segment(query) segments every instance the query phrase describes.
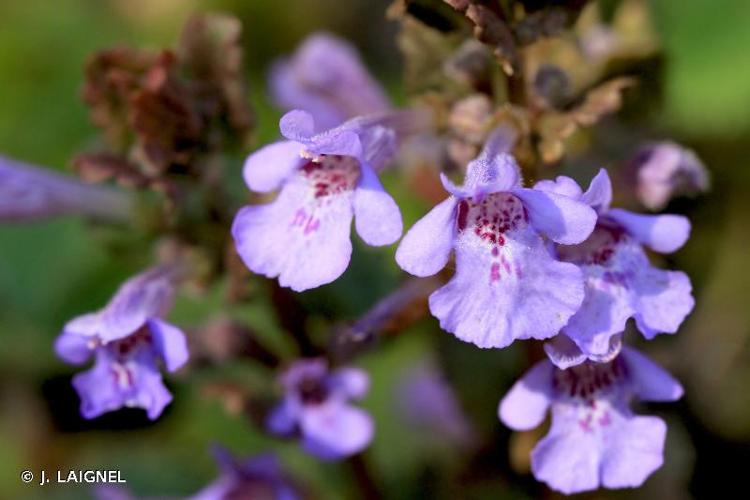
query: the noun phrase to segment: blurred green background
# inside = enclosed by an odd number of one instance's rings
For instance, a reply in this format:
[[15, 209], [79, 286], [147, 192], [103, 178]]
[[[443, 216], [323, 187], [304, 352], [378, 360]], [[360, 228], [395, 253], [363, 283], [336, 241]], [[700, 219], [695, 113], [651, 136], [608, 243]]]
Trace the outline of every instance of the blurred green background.
[[[653, 92], [648, 109], [625, 109], [625, 120], [658, 139], [673, 138], [695, 149], [713, 174], [713, 190], [706, 196], [669, 207], [691, 215], [694, 233], [687, 247], [668, 260], [670, 265], [685, 270], [693, 280], [698, 305], [677, 336], [659, 338], [645, 348], [684, 382], [687, 394], [681, 403], [648, 409], [666, 417], [670, 425], [665, 466], [636, 492], [596, 493], [594, 497], [684, 498], [707, 497], [718, 483], [740, 494], [750, 457], [750, 313], [750, 273], [747, 262], [750, 246], [750, 56], [750, 2], [743, 0], [661, 0], [649, 2], [663, 51], [659, 71], [642, 75]], [[67, 319], [102, 306], [120, 282], [147, 264], [143, 255], [133, 257], [127, 236], [70, 218], [26, 225], [0, 227], [0, 488], [0, 498], [80, 498], [89, 492], [65, 485], [42, 488], [20, 482], [20, 470], [91, 468], [121, 469], [131, 489], [141, 495], [185, 495], [198, 490], [217, 473], [206, 446], [217, 441], [244, 455], [275, 448], [288, 468], [321, 499], [356, 497], [347, 468], [332, 464], [318, 464], [290, 443], [278, 443], [254, 431], [246, 421], [228, 414], [216, 399], [202, 397], [201, 383], [218, 375], [209, 371], [170, 378], [175, 401], [156, 425], [119, 429], [109, 420], [84, 432], [73, 416], [54, 413], [59, 403], [73, 397], [67, 377], [75, 371], [55, 358], [51, 343]], [[64, 171], [72, 154], [90, 147], [95, 133], [79, 95], [85, 61], [95, 51], [121, 44], [155, 48], [172, 45], [184, 22], [195, 10], [224, 10], [241, 18], [252, 103], [260, 119], [259, 140], [274, 138], [280, 113], [269, 106], [264, 89], [265, 70], [273, 57], [290, 52], [305, 35], [320, 28], [348, 37], [362, 50], [367, 64], [400, 103], [400, 58], [394, 43], [395, 24], [384, 19], [388, 0], [215, 0], [0, 0], [0, 153]], [[439, 331], [434, 321], [424, 321], [381, 349], [362, 358], [361, 365], [371, 370], [374, 386], [364, 405], [374, 413], [379, 432], [367, 457], [375, 477], [390, 498], [442, 497], [447, 498], [518, 498], [548, 496], [530, 477], [511, 468], [507, 449], [510, 433], [495, 419], [497, 401], [525, 367], [525, 350], [517, 345], [500, 352], [478, 351]], [[484, 440], [494, 444], [473, 458], [414, 433], [395, 418], [394, 388], [401, 373], [431, 351], [444, 359], [469, 417]], [[393, 250], [356, 249], [354, 264], [341, 281], [310, 299], [345, 318], [354, 316], [397, 284], [400, 274], [392, 263]], [[212, 311], [212, 298], [182, 298], [171, 318], [178, 324], [198, 323]], [[270, 336], [282, 334], [263, 309], [243, 311], [249, 322]], [[251, 386], [268, 383], [256, 370], [236, 366], [230, 376]], [[427, 209], [397, 191], [408, 225]], [[623, 161], [630, 152], [614, 150], [612, 163]], [[471, 478], [471, 489], [457, 489], [464, 478]]]

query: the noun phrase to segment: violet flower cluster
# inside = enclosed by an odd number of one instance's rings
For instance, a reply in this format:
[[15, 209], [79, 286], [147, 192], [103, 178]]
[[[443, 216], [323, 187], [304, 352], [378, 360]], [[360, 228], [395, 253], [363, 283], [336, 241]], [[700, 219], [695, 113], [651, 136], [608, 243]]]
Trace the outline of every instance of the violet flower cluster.
[[[675, 333], [693, 306], [690, 281], [684, 273], [653, 267], [644, 248], [660, 253], [674, 252], [686, 242], [691, 226], [685, 217], [671, 215], [641, 215], [610, 207], [613, 189], [606, 171], [600, 171], [585, 192], [569, 177], [541, 181], [532, 187], [524, 187], [520, 168], [511, 153], [515, 133], [504, 125], [489, 136], [479, 156], [467, 165], [463, 185], [441, 177], [449, 196], [415, 224], [399, 244], [395, 260], [406, 272], [423, 278], [440, 272], [455, 254], [454, 277], [429, 296], [429, 308], [444, 330], [481, 348], [505, 348], [518, 339], [544, 339], [549, 361], [540, 362], [503, 400], [500, 417], [510, 428], [523, 429], [539, 425], [548, 407], [553, 407], [553, 428], [532, 452], [535, 477], [566, 493], [603, 487], [639, 486], [660, 464], [666, 429], [661, 419], [634, 416], [628, 405], [631, 398], [665, 401], [681, 397], [680, 384], [643, 356], [621, 344], [627, 321], [630, 317], [647, 340], [660, 333]], [[320, 133], [313, 114], [292, 110], [281, 119], [281, 131], [287, 140], [262, 148], [247, 159], [244, 174], [249, 188], [259, 192], [282, 189], [273, 203], [246, 207], [237, 216], [232, 230], [238, 251], [250, 270], [275, 279], [298, 292], [334, 281], [347, 269], [351, 251], [349, 228], [353, 216], [358, 234], [370, 245], [389, 245], [400, 239], [402, 226], [398, 207], [377, 180], [377, 173], [394, 154], [402, 137], [393, 125], [401, 118], [391, 112], [352, 119]], [[309, 362], [291, 367], [284, 380], [286, 396], [268, 424], [275, 433], [299, 433], [305, 449], [326, 459], [360, 450], [372, 434], [371, 421], [342, 402], [362, 394], [334, 376], [326, 377], [324, 364]], [[295, 57], [294, 67], [273, 81], [298, 80], [308, 58], [315, 60], [321, 39], [313, 39]], [[305, 103], [301, 84], [296, 95], [280, 102]], [[325, 429], [319, 427], [321, 411], [332, 414]], [[336, 107], [308, 93], [307, 97], [321, 107]], [[359, 66], [339, 70], [342, 75], [358, 74]], [[283, 94], [294, 85], [287, 81], [276, 94]], [[332, 57], [327, 63], [352, 64]]]
[[71, 364], [80, 365], [95, 357], [94, 367], [73, 377], [73, 385], [81, 399], [81, 415], [89, 419], [123, 407], [144, 408], [152, 421], [158, 417], [173, 398], [163, 383], [159, 365], [163, 365], [167, 371], [174, 372], [183, 366], [188, 358], [187, 342], [182, 330], [164, 320], [163, 316], [169, 311], [174, 293], [174, 270], [157, 267], [129, 279], [117, 292], [104, 309], [74, 318], [65, 325], [55, 344], [55, 349], [59, 357]]
[[[467, 164], [461, 185], [440, 174], [446, 197], [403, 234], [402, 211], [380, 181], [380, 174], [394, 162], [405, 139], [425, 131], [426, 115], [416, 109], [395, 110], [349, 44], [325, 33], [306, 40], [292, 57], [277, 63], [270, 74], [271, 95], [286, 112], [278, 124], [283, 139], [256, 149], [244, 162], [243, 178], [252, 193], [277, 193], [271, 201], [246, 205], [235, 215], [231, 229], [235, 250], [250, 271], [278, 281], [279, 285], [299, 293], [334, 282], [346, 271], [352, 254], [351, 225], [365, 244], [377, 247], [397, 244], [394, 260], [403, 271], [418, 277], [433, 276], [450, 267], [453, 275], [428, 297], [429, 310], [442, 328], [460, 340], [484, 349], [506, 348], [517, 340], [542, 339], [547, 359], [538, 362], [506, 394], [499, 405], [499, 420], [516, 431], [536, 428], [551, 413], [551, 428], [530, 454], [535, 478], [566, 494], [596, 489], [640, 486], [662, 463], [667, 425], [659, 418], [634, 414], [631, 401], [675, 401], [682, 396], [682, 386], [662, 368], [623, 342], [628, 320], [649, 340], [662, 333], [675, 334], [695, 304], [688, 275], [654, 266], [649, 255], [674, 253], [688, 241], [691, 223], [680, 215], [642, 215], [611, 206], [613, 185], [603, 168], [584, 191], [573, 178], [562, 176], [525, 187], [521, 168], [512, 153], [518, 133], [508, 123], [496, 127], [487, 137], [478, 156]], [[175, 372], [189, 360], [184, 331], [166, 320], [183, 273], [167, 265], [152, 268], [126, 281], [102, 310], [69, 320], [54, 345], [60, 359], [79, 366], [93, 358], [93, 367], [72, 377], [83, 417], [89, 419], [125, 407], [142, 408], [153, 421], [173, 399], [162, 378], [162, 371]], [[297, 440], [304, 451], [322, 460], [340, 460], [363, 452], [375, 437], [375, 419], [353, 403], [366, 397], [370, 377], [361, 369], [336, 365], [329, 357], [306, 357], [288, 362], [279, 379], [283, 395], [263, 421], [270, 434]], [[11, 193], [13, 211], [0, 199], [0, 215], [17, 218], [67, 209], [73, 193], [88, 193], [79, 201], [122, 211], [122, 200], [98, 202], [94, 196], [112, 196], [27, 169], [0, 157], [0, 193]], [[690, 152], [663, 143], [641, 156], [637, 192], [648, 208], [661, 209], [673, 194], [707, 188], [706, 170]], [[286, 499], [300, 498], [274, 460], [260, 457], [243, 463], [220, 451], [221, 478], [193, 498], [223, 498], [242, 491]], [[429, 374], [408, 386], [417, 409], [410, 416], [433, 414], [427, 426], [452, 435], [455, 442], [470, 443], [474, 435], [451, 390]]]

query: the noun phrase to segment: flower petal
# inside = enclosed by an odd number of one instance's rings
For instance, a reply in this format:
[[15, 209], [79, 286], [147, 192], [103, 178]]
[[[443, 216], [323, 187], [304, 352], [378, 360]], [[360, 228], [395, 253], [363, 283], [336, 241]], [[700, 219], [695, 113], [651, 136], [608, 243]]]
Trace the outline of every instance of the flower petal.
[[303, 436], [302, 446], [308, 452], [324, 460], [334, 460], [355, 454], [366, 448], [372, 439], [374, 432], [374, 426], [370, 415], [361, 409], [343, 404], [330, 403], [313, 407], [305, 408], [301, 416], [300, 424]]
[[100, 330], [100, 315], [97, 313], [91, 313], [79, 316], [71, 320], [64, 326], [63, 331], [58, 337], [55, 342], [55, 352], [60, 358], [69, 363], [78, 365], [83, 363], [88, 360], [92, 353]]
[[372, 246], [390, 245], [399, 239], [403, 230], [403, 225], [399, 208], [391, 196], [385, 191], [376, 174], [366, 165], [360, 163], [361, 177], [359, 184], [354, 193], [353, 206], [355, 217], [355, 225], [357, 232], [366, 243]]
[[598, 213], [602, 213], [608, 211], [612, 200], [612, 188], [611, 181], [605, 169], [600, 169], [597, 175], [593, 178], [587, 191], [580, 196], [580, 201], [584, 202], [594, 209]]
[[273, 434], [281, 436], [288, 436], [292, 434], [297, 427], [298, 412], [294, 410], [295, 406], [284, 400], [272, 409], [266, 419], [266, 428]]
[[543, 347], [549, 359], [558, 369], [563, 370], [573, 366], [577, 366], [587, 360], [587, 357], [572, 339], [562, 332], [543, 344]]
[[603, 226], [598, 226], [591, 238], [581, 245], [568, 247], [558, 247], [558, 253], [564, 260], [577, 263], [584, 273], [586, 296], [579, 311], [574, 315], [566, 326], [565, 333], [572, 338], [586, 355], [602, 356], [610, 349], [612, 336], [623, 331], [628, 318], [634, 317], [639, 330], [649, 339], [661, 332], [675, 333], [694, 305], [689, 279], [683, 273], [660, 270], [651, 265], [641, 245], [625, 233]]
[[187, 362], [189, 355], [186, 337], [182, 331], [177, 327], [165, 321], [158, 319], [153, 319], [148, 322], [153, 339], [155, 348], [164, 361], [166, 368], [169, 372], [173, 372], [179, 369]]
[[691, 293], [692, 287], [688, 277], [684, 272], [666, 271], [649, 266], [637, 275], [634, 285], [636, 295], [635, 300], [635, 318], [637, 326], [648, 340], [660, 333], [676, 333], [685, 318], [692, 310], [694, 306], [694, 300]]
[[305, 144], [315, 134], [315, 122], [313, 117], [309, 112], [297, 109], [288, 112], [281, 117], [279, 124], [280, 130], [283, 136], [290, 140]]
[[579, 365], [585, 361], [592, 361], [595, 363], [607, 363], [611, 361], [619, 355], [623, 347], [622, 340], [622, 334], [615, 334], [608, 337], [609, 342], [609, 346], [607, 350], [601, 353], [585, 352], [567, 335], [565, 329], [561, 333], [544, 344], [544, 349], [551, 362], [560, 370], [564, 370], [570, 367]]
[[624, 331], [627, 321], [635, 312], [632, 303], [632, 292], [625, 286], [626, 274], [605, 269], [600, 266], [580, 266], [585, 276], [585, 297], [580, 308], [565, 327], [565, 332], [587, 356], [603, 356], [611, 349], [612, 336]]
[[540, 190], [519, 188], [512, 192], [522, 200], [527, 211], [531, 224], [538, 230], [557, 243], [568, 244], [575, 244], [584, 241], [593, 231], [597, 217], [596, 212], [586, 205], [571, 198], [554, 193], [546, 192]]
[[601, 459], [601, 477], [602, 485], [607, 488], [614, 488], [639, 487], [656, 470], [663, 464], [663, 451], [666, 434], [666, 425], [662, 420], [656, 417], [635, 416], [625, 420], [621, 425], [613, 426], [611, 431], [605, 437], [605, 446]]
[[315, 119], [316, 131], [323, 130], [337, 126], [347, 118], [343, 113], [344, 109], [338, 109], [331, 101], [309, 91], [294, 73], [293, 63], [287, 59], [277, 61], [272, 65], [268, 79], [268, 86], [276, 105], [286, 110], [299, 109], [309, 112]]
[[568, 320], [579, 308], [584, 296], [582, 274], [576, 265], [554, 261], [540, 236], [527, 225], [526, 228], [506, 233], [503, 246], [492, 248], [470, 230], [460, 232], [456, 244], [456, 273], [448, 283], [430, 296], [429, 304], [432, 314], [439, 319], [441, 328], [454, 334], [462, 340], [473, 343], [482, 348], [507, 346], [518, 338], [548, 338], [558, 333]]
[[561, 410], [554, 408], [552, 423], [549, 433], [536, 445], [531, 454], [532, 470], [537, 480], [545, 482], [549, 487], [565, 494], [570, 494], [597, 489], [599, 485], [599, 467], [600, 453], [598, 439], [598, 434], [581, 432], [577, 427], [578, 423], [569, 416], [561, 414]]
[[81, 415], [87, 419], [93, 419], [105, 413], [125, 407], [138, 407], [146, 409], [149, 418], [155, 421], [172, 399], [171, 395], [163, 384], [161, 376], [152, 360], [139, 359], [120, 364], [102, 349], [99, 353], [94, 367], [73, 377], [73, 384], [81, 400]]
[[91, 338], [87, 338], [76, 334], [65, 331], [56, 339], [54, 346], [55, 351], [58, 357], [71, 364], [77, 365], [82, 364], [88, 360], [92, 354], [92, 350], [90, 346]]
[[689, 220], [685, 217], [677, 215], [647, 215], [637, 214], [621, 209], [613, 209], [606, 213], [607, 217], [611, 218], [621, 225], [638, 241], [648, 246], [658, 253], [671, 253], [682, 247], [688, 239], [691, 227]]
[[279, 141], [262, 147], [247, 157], [243, 169], [243, 175], [245, 182], [250, 189], [257, 192], [269, 192], [278, 188], [285, 179], [301, 165], [302, 159], [300, 155], [303, 146], [299, 143], [292, 141]]
[[537, 190], [559, 194], [577, 200], [579, 200], [582, 194], [582, 190], [576, 181], [569, 177], [565, 176], [559, 176], [554, 180], [541, 180], [536, 183], [533, 188]]
[[366, 371], [356, 368], [339, 368], [333, 372], [331, 376], [333, 385], [336, 389], [340, 389], [348, 398], [359, 399], [363, 398], [367, 393], [369, 389], [369, 377]]
[[550, 400], [552, 392], [553, 368], [549, 361], [544, 360], [537, 363], [518, 380], [500, 402], [498, 413], [501, 421], [510, 428], [516, 430], [530, 430], [541, 424], [545, 417], [550, 404]]
[[513, 156], [509, 154], [516, 133], [506, 127], [500, 127], [490, 134], [479, 156], [468, 164], [464, 183], [464, 187], [473, 191], [492, 192], [509, 191], [520, 186], [521, 178], [519, 166]]
[[302, 144], [305, 151], [314, 155], [334, 155], [351, 156], [363, 160], [363, 148], [357, 130], [357, 122], [347, 122], [337, 127], [314, 135], [315, 125], [312, 114], [299, 110], [294, 110], [285, 114], [280, 121], [280, 128], [283, 136], [292, 141]]
[[324, 129], [338, 125], [346, 119], [358, 115], [373, 113], [387, 109], [389, 104], [382, 90], [363, 65], [355, 48], [346, 41], [327, 33], [315, 33], [308, 37], [299, 47], [291, 58], [275, 64], [271, 74], [270, 89], [277, 103], [285, 109], [297, 108], [307, 110], [313, 114], [317, 126]]
[[552, 488], [566, 494], [572, 494], [595, 489], [602, 485], [608, 488], [639, 487], [651, 473], [661, 465], [666, 426], [659, 418], [634, 416], [628, 410], [609, 407], [606, 401], [596, 401], [607, 408], [597, 421], [582, 417], [588, 411], [576, 405], [560, 404], [553, 407], [553, 423], [547, 436], [541, 440], [532, 452], [532, 469], [536, 478], [545, 482]]
[[422, 277], [433, 275], [442, 269], [447, 263], [452, 250], [455, 231], [455, 215], [456, 199], [451, 196], [436, 206], [410, 228], [402, 240], [397, 250], [395, 258], [400, 267], [411, 274]]
[[665, 401], [676, 401], [682, 397], [683, 391], [681, 384], [664, 369], [636, 350], [628, 347], [624, 347], [621, 354], [628, 369], [628, 377], [633, 385], [633, 389], [640, 400], [660, 402]]
[[124, 283], [101, 313], [101, 330], [99, 334], [104, 343], [125, 337], [133, 333], [145, 324], [149, 319], [163, 315], [171, 306], [174, 295], [174, 286], [165, 268], [156, 267], [148, 270], [130, 279]]
[[349, 263], [352, 248], [350, 238], [352, 211], [351, 192], [316, 198], [313, 191], [301, 176], [296, 176], [287, 182], [276, 200], [270, 204], [244, 207], [236, 216], [232, 230], [238, 252], [249, 269], [256, 273], [272, 278], [279, 277], [279, 285], [289, 287], [298, 292], [317, 287], [334, 281], [345, 271]]

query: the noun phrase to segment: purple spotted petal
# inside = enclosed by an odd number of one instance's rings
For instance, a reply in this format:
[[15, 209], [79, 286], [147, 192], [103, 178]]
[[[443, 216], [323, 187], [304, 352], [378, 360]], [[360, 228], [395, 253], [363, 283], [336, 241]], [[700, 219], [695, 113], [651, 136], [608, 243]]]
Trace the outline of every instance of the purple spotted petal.
[[531, 430], [541, 424], [545, 417], [553, 395], [552, 381], [553, 377], [553, 367], [548, 361], [544, 360], [535, 365], [519, 380], [513, 386], [500, 403], [498, 412], [500, 420], [511, 429], [518, 430]]
[[341, 391], [346, 398], [359, 399], [363, 398], [369, 390], [369, 377], [366, 371], [356, 368], [339, 368], [332, 373], [331, 378], [331, 383], [335, 390]]
[[300, 418], [300, 426], [303, 437], [302, 446], [308, 452], [323, 460], [333, 460], [356, 454], [368, 446], [374, 434], [374, 425], [370, 416], [364, 410], [335, 402], [306, 408]]
[[266, 205], [244, 207], [237, 215], [233, 223], [232, 232], [238, 252], [249, 269], [256, 273], [272, 278], [278, 277], [280, 286], [289, 287], [296, 291], [302, 291], [329, 283], [338, 278], [348, 268], [351, 252], [350, 229], [353, 213], [351, 191], [317, 198], [311, 187], [301, 175], [296, 175], [287, 182], [275, 201]]
[[636, 350], [628, 347], [624, 347], [621, 354], [626, 364], [628, 371], [628, 377], [632, 385], [633, 390], [641, 401], [676, 401], [682, 397], [683, 389], [679, 382], [664, 369]]
[[[507, 346], [518, 338], [547, 338], [556, 334], [579, 308], [584, 296], [581, 271], [574, 265], [554, 260], [541, 237], [528, 226], [500, 235], [504, 240], [502, 246], [493, 246], [469, 228], [459, 232], [456, 242], [456, 273], [448, 283], [430, 296], [429, 304], [432, 314], [439, 319], [441, 328], [453, 333], [459, 338], [483, 348]], [[463, 217], [459, 207], [459, 220]]]
[[73, 385], [81, 400], [81, 413], [84, 418], [90, 419], [95, 418], [105, 413], [125, 407], [137, 407], [146, 409], [148, 417], [155, 421], [172, 398], [164, 385], [160, 374], [151, 354], [145, 352], [122, 364], [103, 348], [98, 352], [95, 365], [89, 370], [73, 376]]
[[171, 306], [174, 295], [174, 285], [166, 269], [162, 268], [153, 268], [130, 279], [121, 286], [108, 304], [101, 312], [101, 328], [98, 334], [103, 341], [107, 342], [123, 338], [135, 332], [151, 318], [162, 316]]
[[566, 334], [574, 340], [585, 354], [599, 356], [605, 355], [611, 347], [611, 337], [623, 331], [628, 318], [635, 317], [638, 328], [648, 339], [659, 333], [675, 333], [694, 304], [689, 280], [683, 273], [660, 270], [652, 266], [640, 245], [631, 238], [610, 228], [598, 226], [591, 238], [581, 245], [573, 247], [558, 247], [558, 253], [563, 260], [577, 263], [584, 273], [586, 295], [579, 311], [570, 319], [565, 329]]
[[532, 469], [536, 478], [546, 483], [552, 488], [566, 494], [570, 494], [593, 490], [599, 487], [618, 488], [640, 486], [650, 474], [661, 466], [666, 427], [659, 418], [632, 416], [629, 411], [611, 407], [604, 413], [599, 414], [599, 424], [583, 425], [575, 405], [561, 404], [553, 407], [553, 420], [551, 430], [537, 445], [532, 453]]
[[598, 213], [603, 213], [608, 211], [612, 200], [612, 188], [611, 181], [605, 169], [600, 169], [597, 175], [593, 178], [587, 191], [580, 197], [580, 201], [584, 202], [593, 208]]
[[621, 209], [613, 209], [608, 211], [606, 215], [624, 227], [626, 231], [638, 241], [660, 253], [671, 253], [683, 246], [689, 237], [691, 227], [688, 219], [682, 216], [674, 215], [645, 215], [637, 214]]
[[457, 202], [454, 197], [450, 197], [434, 207], [431, 211], [412, 226], [401, 241], [396, 253], [396, 261], [402, 269], [416, 276], [424, 277], [433, 275], [446, 266], [452, 250], [455, 234], [455, 211]]
[[575, 244], [584, 241], [593, 231], [597, 217], [596, 213], [588, 206], [569, 197], [535, 189], [527, 189], [519, 188], [512, 192], [522, 200], [527, 211], [530, 222], [536, 229], [557, 243], [568, 244]]
[[157, 319], [153, 319], [149, 321], [149, 328], [153, 338], [154, 347], [156, 351], [162, 358], [168, 371], [173, 372], [182, 367], [187, 361], [189, 357], [187, 342], [185, 335], [179, 328], [165, 321]]
[[303, 164], [300, 154], [302, 150], [302, 145], [293, 141], [279, 141], [263, 147], [253, 153], [246, 159], [243, 169], [243, 175], [245, 182], [250, 189], [257, 192], [269, 192], [278, 188], [284, 180]]
[[392, 244], [402, 235], [403, 227], [400, 211], [392, 197], [385, 191], [376, 174], [368, 166], [360, 164], [361, 176], [360, 182], [354, 193], [353, 206], [355, 217], [355, 226], [358, 234], [368, 245], [379, 246]]

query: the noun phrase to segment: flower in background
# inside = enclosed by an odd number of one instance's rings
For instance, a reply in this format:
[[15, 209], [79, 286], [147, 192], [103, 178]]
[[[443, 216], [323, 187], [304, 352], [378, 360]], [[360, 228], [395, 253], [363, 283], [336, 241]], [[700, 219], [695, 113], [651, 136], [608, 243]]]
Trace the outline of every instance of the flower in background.
[[132, 200], [129, 195], [109, 188], [87, 185], [75, 179], [44, 169], [19, 162], [0, 155], [0, 222], [13, 222], [34, 220], [63, 215], [76, 214], [111, 220], [126, 220], [132, 210]]
[[493, 133], [479, 156], [469, 164], [464, 184], [459, 188], [443, 177], [444, 185], [451, 195], [415, 224], [404, 237], [396, 253], [396, 261], [406, 271], [417, 276], [431, 276], [445, 267], [452, 251], [456, 253], [456, 273], [448, 283], [430, 296], [429, 304], [432, 314], [440, 320], [441, 327], [463, 340], [484, 348], [506, 346], [519, 338], [547, 338], [555, 335], [578, 309], [583, 299], [583, 276], [577, 266], [556, 260], [543, 236], [559, 243], [572, 244], [585, 240], [594, 228], [596, 213], [583, 203], [555, 193], [522, 188], [518, 166], [512, 156], [501, 152], [510, 144], [502, 129]]
[[244, 178], [250, 190], [266, 193], [281, 187], [278, 197], [270, 204], [243, 207], [236, 216], [232, 230], [238, 252], [249, 269], [270, 278], [278, 278], [279, 284], [299, 292], [332, 282], [348, 268], [352, 248], [350, 234], [351, 220], [355, 217], [355, 228], [365, 243], [374, 246], [388, 245], [396, 241], [402, 234], [402, 222], [399, 208], [380, 183], [377, 173], [395, 153], [400, 132], [410, 126], [415, 115], [409, 112], [393, 113], [353, 119], [333, 129], [316, 135], [313, 116], [304, 111], [292, 111], [283, 116], [280, 123], [281, 132], [288, 140], [267, 145], [249, 156], [244, 167]]
[[552, 424], [548, 433], [532, 451], [532, 470], [536, 478], [556, 490], [569, 494], [596, 489], [601, 486], [608, 488], [638, 487], [662, 464], [667, 425], [658, 417], [633, 415], [629, 404], [634, 397], [642, 401], [675, 401], [682, 396], [683, 390], [680, 384], [663, 369], [635, 350], [624, 346], [619, 356], [609, 363], [587, 363], [564, 370], [557, 369], [547, 360], [540, 361], [518, 381], [500, 403], [499, 414], [501, 421], [514, 430], [530, 430], [541, 424], [550, 408], [552, 415]]
[[387, 110], [390, 106], [388, 100], [380, 86], [372, 77], [362, 63], [355, 48], [346, 41], [327, 33], [321, 32], [309, 35], [290, 58], [277, 61], [270, 72], [269, 85], [272, 97], [278, 106], [285, 110], [302, 109], [312, 114], [315, 119], [316, 126], [323, 130], [334, 127], [353, 117]]
[[683, 272], [665, 271], [652, 266], [643, 248], [644, 244], [660, 254], [674, 252], [686, 242], [690, 231], [690, 223], [685, 217], [674, 215], [641, 215], [619, 209], [610, 209], [612, 186], [606, 171], [601, 170], [584, 194], [573, 179], [561, 176], [555, 181], [541, 181], [535, 185], [537, 189], [566, 195], [589, 205], [599, 214], [596, 227], [587, 240], [577, 245], [556, 245], [559, 259], [579, 266], [585, 276], [585, 298], [580, 308], [565, 326], [563, 333], [572, 339], [580, 350], [594, 359], [611, 357], [619, 342], [614, 336], [624, 331], [627, 320], [633, 317], [639, 330], [648, 340], [660, 333], [675, 333], [694, 305], [689, 278]]
[[365, 449], [372, 439], [374, 431], [373, 421], [367, 412], [349, 404], [349, 400], [363, 398], [369, 387], [369, 378], [364, 371], [354, 368], [342, 368], [331, 370], [323, 359], [308, 359], [298, 361], [291, 365], [280, 378], [285, 393], [283, 400], [270, 414], [267, 421], [267, 427], [274, 434], [287, 436], [299, 434], [303, 450], [321, 459], [334, 460], [353, 455]]
[[664, 208], [671, 199], [680, 196], [690, 196], [707, 191], [710, 186], [709, 172], [697, 156], [692, 151], [672, 142], [660, 142], [641, 149], [631, 161], [631, 168], [636, 176], [636, 190], [639, 200], [648, 208], [655, 211]]
[[441, 439], [459, 446], [465, 446], [471, 444], [475, 438], [474, 430], [462, 409], [452, 388], [433, 364], [424, 362], [409, 369], [398, 386], [398, 402], [400, 412], [406, 422], [415, 430], [425, 432], [431, 439], [436, 435], [440, 435]]
[[167, 370], [172, 372], [184, 365], [188, 358], [186, 338], [180, 329], [162, 319], [171, 306], [174, 293], [173, 273], [165, 267], [156, 267], [132, 278], [123, 284], [104, 309], [77, 317], [67, 323], [54, 346], [59, 357], [72, 364], [83, 364], [94, 354], [95, 363], [91, 370], [73, 376], [73, 384], [81, 400], [81, 413], [84, 418], [90, 419], [124, 407], [137, 407], [145, 409], [150, 419], [157, 419], [173, 397], [164, 386], [158, 364], [162, 362]]
[[276, 457], [270, 454], [262, 454], [251, 458], [240, 460], [234, 457], [225, 448], [216, 446], [213, 451], [216, 460], [219, 465], [221, 473], [217, 480], [188, 499], [193, 500], [238, 499], [242, 498], [264, 500], [294, 500], [302, 498], [284, 472]]

